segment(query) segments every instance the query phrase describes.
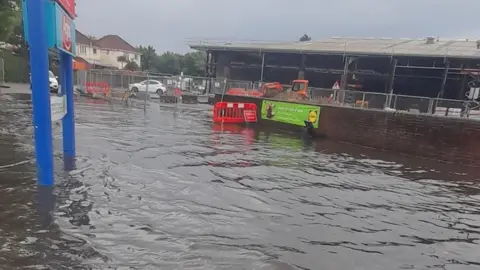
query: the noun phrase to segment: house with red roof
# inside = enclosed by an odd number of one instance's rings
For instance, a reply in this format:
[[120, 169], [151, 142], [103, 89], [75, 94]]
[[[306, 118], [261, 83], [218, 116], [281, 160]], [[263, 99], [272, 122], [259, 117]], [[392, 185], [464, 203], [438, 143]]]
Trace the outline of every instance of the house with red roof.
[[77, 55], [75, 59], [76, 62], [83, 62], [90, 68], [122, 69], [126, 63], [124, 62], [118, 61], [120, 56], [121, 56], [128, 61], [132, 62], [136, 62], [139, 67], [140, 65], [140, 54], [137, 49], [118, 35], [107, 35], [97, 39], [86, 35], [77, 30], [76, 33], [77, 51]]

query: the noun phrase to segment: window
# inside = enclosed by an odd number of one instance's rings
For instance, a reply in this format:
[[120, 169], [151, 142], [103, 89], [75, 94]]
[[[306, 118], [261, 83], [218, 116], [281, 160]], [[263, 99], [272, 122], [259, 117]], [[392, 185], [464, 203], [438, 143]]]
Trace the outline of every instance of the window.
[[156, 85], [160, 83], [157, 81], [149, 81], [149, 85]]
[[86, 54], [86, 46], [84, 45], [80, 45], [80, 53]]
[[139, 56], [138, 54], [135, 54], [135, 60], [138, 60]]
[[93, 48], [93, 54], [97, 54], [97, 49], [95, 48]]

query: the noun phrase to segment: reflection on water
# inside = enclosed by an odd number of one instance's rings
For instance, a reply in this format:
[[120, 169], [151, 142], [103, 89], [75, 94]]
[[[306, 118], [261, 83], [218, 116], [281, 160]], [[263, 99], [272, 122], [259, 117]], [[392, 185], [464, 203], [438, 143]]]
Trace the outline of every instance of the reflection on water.
[[56, 157], [56, 189], [36, 189], [29, 104], [16, 100], [2, 100], [0, 107], [1, 140], [0, 173], [0, 265], [6, 269], [98, 269], [122, 267], [117, 269], [471, 269], [480, 266], [478, 254], [480, 225], [478, 170], [461, 168], [338, 143], [305, 139], [296, 135], [278, 134], [269, 130], [213, 125], [209, 111], [151, 106], [145, 116], [144, 110], [114, 105], [79, 102], [77, 106], [77, 168], [69, 173], [62, 172], [60, 127], [54, 125]]

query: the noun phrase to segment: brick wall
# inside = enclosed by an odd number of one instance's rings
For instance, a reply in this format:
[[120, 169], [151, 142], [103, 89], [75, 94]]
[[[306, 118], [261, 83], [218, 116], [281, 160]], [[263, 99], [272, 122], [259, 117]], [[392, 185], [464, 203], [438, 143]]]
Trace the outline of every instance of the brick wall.
[[[415, 114], [380, 111], [322, 105], [320, 115], [319, 126], [316, 132], [333, 140], [343, 141], [364, 146], [410, 154], [440, 161], [452, 162], [470, 166], [480, 166], [480, 121]], [[259, 116], [262, 101], [261, 99], [235, 96], [224, 96], [224, 101], [241, 102], [252, 102], [257, 104]], [[277, 124], [272, 121], [263, 121], [259, 118], [260, 124]], [[286, 125], [278, 125], [283, 127]]]

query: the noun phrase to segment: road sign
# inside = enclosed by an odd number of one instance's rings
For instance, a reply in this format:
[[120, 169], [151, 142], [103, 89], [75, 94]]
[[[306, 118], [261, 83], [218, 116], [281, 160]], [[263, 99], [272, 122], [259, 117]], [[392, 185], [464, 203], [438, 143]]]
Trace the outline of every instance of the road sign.
[[63, 49], [68, 52], [72, 53], [72, 39], [71, 22], [65, 13], [62, 16], [62, 49]]
[[59, 5], [56, 5], [56, 10], [55, 14], [56, 18], [56, 47], [61, 50], [69, 54], [74, 56], [76, 52], [75, 39], [75, 23]]
[[66, 97], [64, 96], [52, 96], [50, 97], [51, 109], [51, 116], [52, 122], [61, 120], [65, 116], [67, 112], [66, 101]]
[[75, 10], [75, 0], [56, 0], [56, 1], [65, 11], [71, 18], [75, 18], [76, 17]]
[[338, 82], [339, 81], [335, 81], [334, 86], [333, 84], [332, 89], [337, 90], [341, 89], [340, 88], [340, 86]]

